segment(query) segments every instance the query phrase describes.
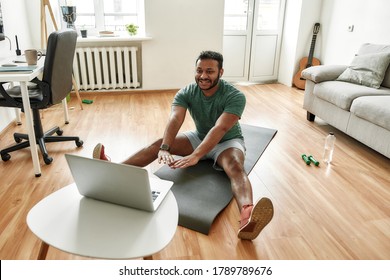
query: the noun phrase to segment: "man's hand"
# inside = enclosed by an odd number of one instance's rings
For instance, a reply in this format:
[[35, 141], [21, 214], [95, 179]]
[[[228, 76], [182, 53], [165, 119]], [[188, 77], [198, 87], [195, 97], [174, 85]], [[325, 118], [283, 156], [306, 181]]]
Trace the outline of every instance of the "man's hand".
[[200, 159], [197, 157], [191, 154], [191, 155], [183, 157], [172, 162], [173, 163], [169, 165], [172, 169], [181, 168], [186, 168], [195, 165], [199, 162]]
[[170, 152], [169, 151], [161, 150], [160, 150], [158, 154], [158, 163], [163, 163], [169, 165], [173, 164], [174, 160], [174, 159]]

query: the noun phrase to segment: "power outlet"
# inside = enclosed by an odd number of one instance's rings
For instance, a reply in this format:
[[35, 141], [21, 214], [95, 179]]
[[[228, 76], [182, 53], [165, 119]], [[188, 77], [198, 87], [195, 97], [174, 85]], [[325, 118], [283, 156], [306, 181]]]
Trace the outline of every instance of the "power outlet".
[[353, 32], [354, 28], [354, 25], [349, 25], [348, 28], [348, 32]]

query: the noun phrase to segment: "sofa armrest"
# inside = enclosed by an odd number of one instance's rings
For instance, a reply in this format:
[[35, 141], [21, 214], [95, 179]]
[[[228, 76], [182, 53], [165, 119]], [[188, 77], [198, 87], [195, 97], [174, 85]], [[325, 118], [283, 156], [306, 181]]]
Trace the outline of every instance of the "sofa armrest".
[[313, 81], [314, 83], [318, 83], [326, 81], [329, 81], [337, 79], [340, 75], [342, 73], [346, 70], [348, 66], [344, 65], [317, 65], [319, 66], [314, 66], [307, 68], [303, 70], [301, 75], [304, 79]]

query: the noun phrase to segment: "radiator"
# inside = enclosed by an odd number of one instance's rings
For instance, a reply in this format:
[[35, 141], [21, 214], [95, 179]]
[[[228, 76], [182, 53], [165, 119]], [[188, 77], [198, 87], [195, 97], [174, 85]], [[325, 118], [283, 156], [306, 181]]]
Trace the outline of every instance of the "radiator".
[[79, 90], [119, 89], [130, 88], [139, 88], [140, 86], [138, 75], [137, 55], [138, 47], [85, 47], [76, 49], [73, 66], [74, 77]]

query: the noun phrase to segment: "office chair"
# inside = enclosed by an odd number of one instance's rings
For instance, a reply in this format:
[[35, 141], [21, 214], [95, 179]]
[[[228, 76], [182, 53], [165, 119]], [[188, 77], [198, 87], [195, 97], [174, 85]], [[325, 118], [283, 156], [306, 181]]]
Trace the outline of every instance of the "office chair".
[[[40, 110], [44, 109], [61, 102], [70, 92], [72, 88], [72, 69], [77, 37], [77, 33], [73, 30], [65, 30], [61, 31], [56, 31], [50, 34], [48, 40], [42, 80], [36, 78], [31, 81], [32, 85], [28, 89], [32, 112], [36, 142], [38, 144], [45, 163], [50, 164], [54, 159], [48, 155], [45, 142], [75, 141], [77, 147], [82, 147], [83, 141], [79, 137], [69, 136], [60, 136], [64, 133], [58, 126], [51, 129], [46, 132], [43, 131], [40, 115]], [[14, 87], [6, 90], [1, 82], [0, 91], [0, 107], [14, 107], [23, 109], [21, 90], [19, 86]], [[10, 152], [25, 148], [30, 146], [27, 134], [15, 133], [14, 138], [17, 144], [0, 151], [2, 160], [7, 162], [11, 157]], [[52, 136], [55, 132], [58, 136]]]

